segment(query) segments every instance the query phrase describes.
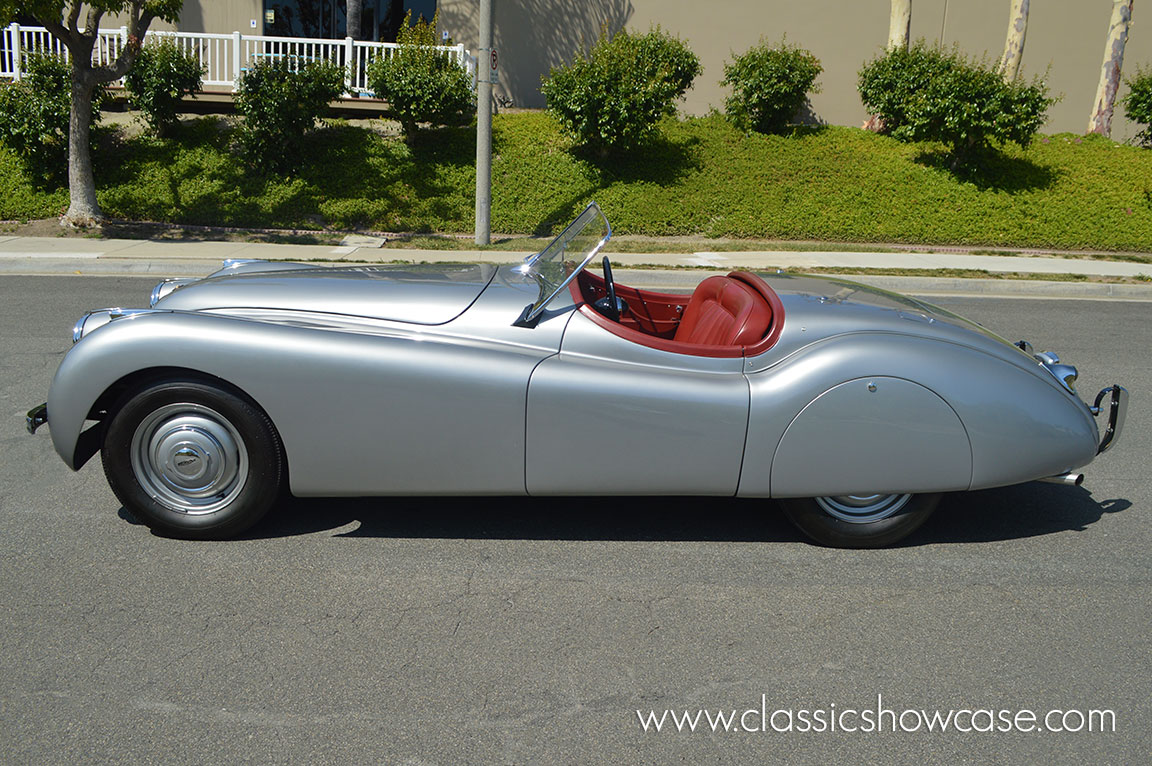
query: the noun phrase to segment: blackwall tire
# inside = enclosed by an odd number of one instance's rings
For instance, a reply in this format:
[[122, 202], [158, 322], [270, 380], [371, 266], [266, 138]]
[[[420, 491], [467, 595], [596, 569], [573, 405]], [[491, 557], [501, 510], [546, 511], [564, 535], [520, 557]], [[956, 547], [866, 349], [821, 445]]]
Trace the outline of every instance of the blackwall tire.
[[245, 399], [220, 386], [198, 381], [164, 380], [136, 392], [123, 401], [108, 426], [101, 452], [106, 479], [122, 504], [158, 534], [189, 539], [223, 539], [237, 535], [257, 523], [278, 499], [285, 469], [279, 437], [266, 414]]
[[792, 523], [814, 541], [823, 545], [840, 548], [877, 548], [891, 545], [911, 534], [925, 522], [934, 510], [941, 498], [940, 494], [890, 494], [882, 495], [784, 499], [779, 502]]

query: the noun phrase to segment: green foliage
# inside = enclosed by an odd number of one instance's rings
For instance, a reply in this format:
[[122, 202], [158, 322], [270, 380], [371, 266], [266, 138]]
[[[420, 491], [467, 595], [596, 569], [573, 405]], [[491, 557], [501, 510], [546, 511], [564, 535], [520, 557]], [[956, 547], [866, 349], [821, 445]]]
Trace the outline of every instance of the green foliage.
[[953, 168], [959, 168], [977, 155], [985, 154], [993, 143], [1013, 142], [1026, 147], [1046, 119], [1047, 108], [1054, 102], [1042, 81], [1008, 83], [986, 62], [970, 61], [956, 49], [948, 50], [927, 46], [921, 41], [907, 49], [893, 48], [866, 65], [859, 73], [859, 91], [863, 103], [870, 113], [879, 115], [887, 132], [899, 139], [907, 141], [939, 141], [949, 145]]
[[343, 91], [343, 70], [336, 64], [320, 61], [302, 62], [297, 56], [283, 56], [259, 63], [242, 76], [235, 97], [236, 108], [245, 118], [239, 132], [240, 145], [249, 164], [261, 170], [276, 172], [288, 172], [299, 166], [304, 159], [302, 151], [304, 137], [315, 128], [316, 122], [329, 105]]
[[725, 76], [720, 84], [732, 87], [733, 93], [724, 101], [727, 116], [741, 129], [769, 133], [783, 131], [806, 101], [808, 92], [819, 92], [818, 86], [813, 86], [817, 77], [823, 70], [819, 60], [807, 50], [788, 45], [783, 41], [774, 47], [763, 41], [724, 65]]
[[1125, 81], [1131, 90], [1122, 102], [1128, 119], [1144, 125], [1144, 129], [1137, 135], [1137, 139], [1145, 146], [1152, 147], [1152, 68], [1146, 69], [1138, 66], [1136, 76]]
[[410, 10], [399, 32], [397, 42], [402, 46], [390, 56], [377, 58], [368, 66], [368, 84], [377, 96], [387, 100], [394, 115], [409, 137], [415, 134], [418, 123], [424, 122], [436, 125], [456, 125], [466, 123], [475, 106], [470, 77], [445, 51], [435, 49], [438, 10], [430, 24], [422, 19], [412, 26]]
[[[67, 166], [69, 123], [71, 104], [71, 66], [63, 58], [48, 54], [33, 53], [26, 56], [21, 66], [23, 75], [19, 82], [0, 83], [0, 139], [22, 159], [30, 173], [42, 180], [55, 181], [64, 177]], [[93, 95], [93, 115], [97, 119], [105, 91], [99, 87]]]
[[136, 61], [125, 77], [125, 86], [132, 106], [143, 111], [146, 121], [159, 135], [164, 136], [175, 126], [182, 98], [193, 93], [201, 88], [204, 68], [192, 54], [184, 51], [169, 39], [160, 43], [143, 46], [137, 55]]
[[605, 33], [587, 55], [578, 54], [571, 65], [552, 68], [541, 89], [547, 100], [548, 110], [577, 144], [603, 154], [631, 149], [653, 138], [660, 119], [676, 114], [675, 101], [683, 96], [701, 70], [698, 57], [680, 40], [655, 27], [645, 34], [636, 34], [623, 30], [611, 37]]
[[[618, 234], [956, 245], [990, 249], [1014, 247], [1152, 251], [1152, 152], [1096, 136], [1038, 136], [1026, 150], [1013, 143], [989, 158], [982, 170], [961, 176], [948, 169], [947, 147], [938, 143], [908, 143], [852, 127], [797, 127], [789, 136], [746, 134], [721, 115], [661, 123], [657, 139], [607, 165], [571, 151], [572, 143], [546, 113], [499, 114], [493, 118], [492, 227], [495, 232], [545, 235], [557, 232], [592, 198], [602, 205]], [[107, 214], [122, 219], [233, 226], [315, 229], [322, 225], [387, 231], [472, 232], [475, 134], [470, 128], [444, 128], [434, 141], [408, 142], [339, 123], [303, 138], [300, 169], [290, 178], [252, 173], [230, 151], [231, 138], [219, 119], [207, 118], [185, 124], [174, 139], [131, 138], [104, 151], [96, 168], [99, 202]], [[0, 146], [0, 219], [56, 216], [67, 199], [67, 190], [50, 192], [34, 185], [10, 150]]]
[[[90, 0], [81, 4], [108, 14], [132, 12], [137, 5], [142, 12], [169, 22], [177, 22], [184, 0]], [[0, 24], [6, 25], [19, 14], [31, 15], [41, 20], [51, 19], [57, 21], [61, 20], [65, 7], [73, 4], [64, 0], [0, 0]], [[88, 17], [82, 12], [78, 18], [83, 19]]]

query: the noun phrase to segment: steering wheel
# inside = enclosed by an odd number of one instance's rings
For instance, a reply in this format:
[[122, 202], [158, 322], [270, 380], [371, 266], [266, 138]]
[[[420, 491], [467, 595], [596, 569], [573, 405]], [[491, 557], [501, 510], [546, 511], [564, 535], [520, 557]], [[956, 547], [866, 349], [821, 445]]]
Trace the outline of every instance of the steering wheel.
[[602, 267], [607, 294], [594, 302], [592, 306], [596, 311], [612, 321], [619, 321], [620, 317], [628, 308], [627, 303], [617, 297], [611, 267], [608, 256], [603, 256]]
[[608, 301], [608, 311], [604, 314], [613, 321], [618, 321], [621, 313], [621, 306], [618, 301], [615, 289], [611, 266], [608, 256], [606, 254], [602, 260], [602, 267]]

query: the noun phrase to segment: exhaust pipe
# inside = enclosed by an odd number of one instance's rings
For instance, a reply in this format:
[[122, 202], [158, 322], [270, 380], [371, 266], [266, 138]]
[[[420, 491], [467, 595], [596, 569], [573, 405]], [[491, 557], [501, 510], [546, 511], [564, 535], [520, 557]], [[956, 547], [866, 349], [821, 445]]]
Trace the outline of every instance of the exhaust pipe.
[[1041, 478], [1039, 481], [1069, 486], [1080, 486], [1084, 480], [1084, 476], [1082, 473], [1070, 472], [1064, 474]]

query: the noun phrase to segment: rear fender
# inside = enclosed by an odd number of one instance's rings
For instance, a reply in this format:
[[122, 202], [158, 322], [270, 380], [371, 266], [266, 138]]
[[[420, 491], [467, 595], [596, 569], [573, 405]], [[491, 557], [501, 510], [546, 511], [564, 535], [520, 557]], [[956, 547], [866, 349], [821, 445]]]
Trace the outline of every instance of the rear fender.
[[[1098, 442], [1096, 424], [1087, 406], [1052, 379], [959, 344], [892, 333], [851, 333], [816, 342], [750, 376], [751, 404], [748, 436], [739, 495], [750, 496], [845, 493], [859, 466], [882, 464], [878, 451], [892, 447], [894, 460], [917, 472], [914, 477], [893, 472], [883, 491], [944, 491], [1002, 486], [1068, 471], [1092, 461]], [[917, 460], [904, 452], [903, 439], [921, 444], [931, 459]], [[831, 391], [845, 383], [858, 383], [849, 397], [846, 389], [833, 397]], [[868, 418], [872, 402], [887, 415]], [[904, 394], [881, 405], [884, 392]], [[964, 438], [970, 446], [970, 458], [964, 458]], [[878, 392], [867, 391], [868, 382], [876, 383]], [[901, 478], [916, 478], [905, 488]], [[824, 450], [816, 448], [816, 439], [824, 441]], [[773, 466], [779, 450], [780, 468]]]

